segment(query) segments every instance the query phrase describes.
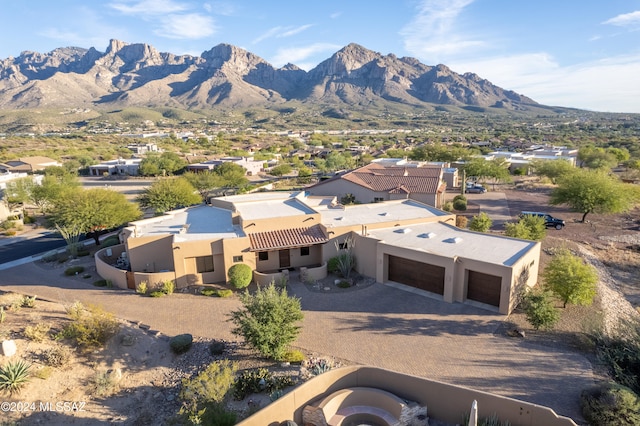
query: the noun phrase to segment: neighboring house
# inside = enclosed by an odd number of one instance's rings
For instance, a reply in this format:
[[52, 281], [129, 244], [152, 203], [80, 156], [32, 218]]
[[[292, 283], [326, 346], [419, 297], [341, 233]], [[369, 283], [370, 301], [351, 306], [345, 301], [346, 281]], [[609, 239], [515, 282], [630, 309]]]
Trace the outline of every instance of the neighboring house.
[[145, 144], [131, 144], [127, 145], [127, 149], [131, 150], [134, 154], [138, 155], [142, 155], [146, 154], [150, 152], [159, 152], [161, 151], [156, 144], [152, 143], [149, 143]]
[[204, 171], [211, 171], [216, 167], [226, 162], [230, 162], [239, 165], [244, 168], [248, 176], [256, 175], [263, 170], [265, 162], [263, 161], [257, 161], [250, 157], [224, 157], [219, 159], [206, 161], [205, 162], [190, 164], [187, 166], [187, 170], [195, 172]]
[[31, 173], [44, 170], [46, 167], [57, 166], [62, 166], [62, 164], [57, 161], [47, 157], [39, 156], [32, 157], [24, 157], [17, 160], [12, 160], [5, 162], [3, 167], [10, 172], [18, 173], [22, 172]]
[[[211, 199], [212, 203], [169, 212], [162, 216], [134, 222], [124, 229], [122, 236], [124, 243], [119, 249], [112, 248], [108, 257], [101, 251], [95, 256], [99, 274], [120, 287], [133, 288], [144, 280], [152, 285], [168, 279], [175, 280], [177, 288], [228, 281], [227, 271], [233, 264], [244, 263], [254, 269], [254, 279], [292, 268], [326, 269], [326, 262], [337, 254], [339, 249], [350, 245], [357, 260], [357, 270], [360, 274], [375, 278], [377, 282], [416, 288], [446, 302], [470, 302], [507, 315], [514, 307], [518, 296], [525, 287], [534, 285], [537, 279], [541, 243], [467, 231], [454, 227], [456, 216], [419, 202], [407, 199], [368, 204], [341, 206], [333, 196], [311, 196], [305, 193], [265, 192]], [[126, 260], [131, 269], [127, 273], [112, 266], [116, 260], [113, 256]]]
[[142, 159], [135, 158], [133, 159], [122, 159], [106, 161], [96, 165], [89, 166], [89, 174], [92, 176], [117, 175], [132, 176], [137, 176], [139, 173], [139, 169]]
[[368, 203], [404, 199], [412, 199], [438, 208], [442, 206], [447, 185], [444, 179], [444, 167], [440, 165], [425, 165], [421, 167], [414, 165], [401, 165], [373, 162], [368, 165], [333, 177], [306, 188], [311, 195], [335, 195], [339, 200], [346, 196], [352, 195], [358, 203]]
[[495, 151], [483, 156], [484, 159], [490, 160], [498, 158], [504, 158], [509, 165], [509, 169], [512, 173], [517, 169], [523, 169], [527, 174], [532, 161], [541, 160], [549, 161], [562, 160], [569, 162], [571, 165], [576, 166], [577, 156], [577, 150], [564, 147], [557, 147], [535, 146], [524, 152]]

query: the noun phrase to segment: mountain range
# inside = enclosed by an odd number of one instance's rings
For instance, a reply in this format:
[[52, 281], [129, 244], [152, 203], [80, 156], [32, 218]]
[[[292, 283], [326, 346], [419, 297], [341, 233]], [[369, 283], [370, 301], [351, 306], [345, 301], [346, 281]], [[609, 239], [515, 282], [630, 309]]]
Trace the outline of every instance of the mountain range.
[[414, 58], [380, 54], [356, 44], [349, 44], [308, 72], [290, 63], [278, 69], [254, 54], [230, 44], [220, 44], [198, 56], [164, 53], [147, 44], [130, 44], [112, 39], [105, 52], [77, 47], [58, 48], [48, 53], [27, 52], [0, 61], [0, 109], [118, 106], [171, 107], [187, 109], [242, 108], [285, 104], [290, 101], [338, 106], [338, 110], [352, 106], [366, 107], [369, 103], [406, 105], [412, 107], [432, 107], [442, 105], [523, 111], [544, 107], [527, 97], [499, 87], [473, 73], [458, 74], [444, 65], [428, 66]]

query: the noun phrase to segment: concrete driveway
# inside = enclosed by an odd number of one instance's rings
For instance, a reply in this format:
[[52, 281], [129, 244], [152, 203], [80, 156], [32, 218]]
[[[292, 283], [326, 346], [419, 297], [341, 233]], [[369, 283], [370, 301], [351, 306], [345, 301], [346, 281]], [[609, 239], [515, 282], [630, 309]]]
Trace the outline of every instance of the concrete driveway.
[[507, 198], [503, 192], [490, 191], [483, 194], [466, 194], [468, 201], [478, 205], [481, 212], [485, 212], [493, 221], [492, 229], [503, 229], [505, 222], [515, 220], [511, 217]]
[[[449, 304], [410, 292], [380, 284], [352, 292], [338, 293], [320, 293], [311, 291], [292, 274], [290, 291], [300, 298], [305, 315], [302, 332], [295, 346], [318, 355], [330, 355], [353, 363], [377, 366], [432, 379], [469, 387], [550, 407], [559, 414], [570, 417], [580, 424], [579, 394], [581, 390], [593, 384], [592, 366], [584, 356], [570, 352], [531, 345], [524, 339], [506, 337], [494, 333], [506, 317], [463, 304]], [[207, 338], [235, 340], [228, 322], [228, 313], [241, 306], [236, 298], [223, 299], [181, 294], [163, 298], [143, 298], [130, 291], [94, 288], [89, 282], [64, 277], [60, 268], [59, 272], [44, 269], [34, 262], [1, 271], [0, 289], [21, 292], [68, 304], [76, 300], [86, 303], [97, 303], [124, 319], [145, 324], [166, 335], [189, 333]]]

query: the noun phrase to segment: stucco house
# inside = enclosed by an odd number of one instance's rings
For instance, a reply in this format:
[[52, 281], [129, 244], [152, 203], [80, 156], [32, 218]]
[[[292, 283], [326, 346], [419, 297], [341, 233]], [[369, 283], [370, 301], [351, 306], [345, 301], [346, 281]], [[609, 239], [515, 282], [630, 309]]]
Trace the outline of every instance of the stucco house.
[[537, 242], [515, 239], [492, 234], [477, 233], [455, 227], [455, 216], [418, 201], [407, 199], [346, 206], [338, 204], [335, 196], [314, 196], [304, 192], [264, 192], [210, 199], [210, 203], [170, 212], [162, 216], [133, 222], [123, 230], [121, 246], [103, 250], [95, 254], [99, 274], [119, 287], [132, 288], [144, 281], [152, 285], [168, 279], [175, 281], [177, 288], [228, 281], [227, 271], [233, 264], [244, 263], [253, 268], [255, 282], [265, 282], [290, 269], [301, 269], [317, 278], [326, 277], [326, 262], [343, 249], [351, 249], [357, 260], [357, 273], [374, 278], [378, 282], [410, 289], [450, 303], [457, 302], [477, 304], [485, 308], [507, 314], [512, 310], [522, 289], [534, 285], [537, 280], [540, 246]]
[[62, 164], [55, 160], [47, 157], [39, 156], [35, 156], [31, 157], [23, 157], [17, 160], [10, 160], [5, 162], [3, 168], [10, 172], [17, 173], [23, 172], [30, 173], [43, 170], [48, 167], [57, 166], [62, 166]]
[[115, 160], [110, 160], [94, 165], [89, 166], [89, 174], [92, 176], [114, 175], [129, 176], [136, 176], [139, 174], [139, 170], [142, 159], [139, 158], [125, 159], [120, 158]]
[[256, 175], [263, 170], [265, 162], [256, 160], [251, 157], [224, 157], [219, 159], [205, 161], [200, 163], [189, 164], [187, 167], [188, 171], [198, 172], [205, 171], [210, 171], [226, 162], [230, 162], [239, 165], [245, 169], [247, 175]]
[[395, 163], [373, 162], [365, 166], [335, 176], [331, 178], [308, 187], [306, 190], [313, 195], [335, 195], [339, 200], [348, 195], [352, 195], [356, 202], [367, 203], [404, 199], [412, 199], [438, 208], [442, 206], [447, 185], [444, 179], [444, 167], [440, 165], [426, 165], [420, 168], [413, 165], [399, 165]]

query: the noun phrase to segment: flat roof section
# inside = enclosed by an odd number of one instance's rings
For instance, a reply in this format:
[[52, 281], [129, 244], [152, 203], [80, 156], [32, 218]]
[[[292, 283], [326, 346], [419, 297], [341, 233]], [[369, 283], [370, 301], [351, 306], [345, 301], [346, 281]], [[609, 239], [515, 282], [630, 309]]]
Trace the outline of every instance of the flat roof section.
[[362, 225], [431, 217], [443, 217], [450, 214], [427, 205], [411, 200], [398, 200], [378, 203], [349, 205], [344, 207], [334, 206], [324, 203], [314, 206], [321, 215], [322, 223], [329, 228], [345, 226]]
[[486, 234], [463, 230], [454, 226], [438, 222], [372, 230], [367, 234], [385, 243], [394, 246], [417, 250], [442, 256], [452, 258], [456, 256], [498, 265], [511, 266], [538, 243], [532, 241], [522, 240], [491, 234]]
[[246, 221], [250, 220], [276, 218], [281, 218], [289, 216], [299, 216], [303, 215], [316, 214], [316, 211], [307, 206], [295, 198], [290, 197], [285, 199], [267, 199], [269, 200], [258, 199], [254, 201], [250, 201], [238, 203], [234, 201], [234, 206], [242, 218]]
[[175, 234], [175, 241], [182, 241], [207, 239], [234, 238], [245, 235], [240, 229], [232, 224], [231, 211], [224, 209], [203, 205], [172, 211], [160, 217], [133, 222], [137, 229], [135, 234], [139, 236]]

